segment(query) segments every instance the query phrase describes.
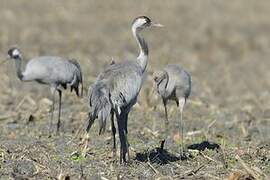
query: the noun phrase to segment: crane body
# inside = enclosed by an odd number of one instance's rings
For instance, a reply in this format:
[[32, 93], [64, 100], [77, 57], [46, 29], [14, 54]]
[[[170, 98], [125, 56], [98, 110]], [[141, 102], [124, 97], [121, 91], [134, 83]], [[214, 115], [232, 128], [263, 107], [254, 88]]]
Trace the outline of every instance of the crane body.
[[83, 95], [82, 90], [83, 92], [83, 87], [82, 72], [79, 64], [76, 60], [72, 59], [66, 59], [61, 57], [53, 56], [42, 56], [34, 58], [28, 61], [23, 72], [21, 68], [22, 60], [22, 54], [19, 49], [14, 47], [8, 50], [8, 56], [15, 61], [16, 72], [19, 79], [24, 82], [35, 81], [41, 84], [49, 85], [52, 93], [52, 101], [53, 101], [51, 114], [50, 127], [50, 132], [52, 125], [53, 115], [55, 100], [55, 94], [57, 90], [59, 97], [59, 106], [57, 128], [57, 133], [59, 133], [61, 112], [62, 95], [62, 91], [61, 87], [65, 89], [69, 86], [72, 92], [74, 90], [77, 96], [79, 96], [79, 86], [81, 83], [81, 96]]
[[132, 24], [132, 33], [138, 44], [140, 49], [140, 52], [138, 56], [135, 60], [119, 62], [120, 63], [113, 63], [102, 72], [99, 75], [95, 83], [89, 89], [89, 102], [91, 110], [88, 121], [87, 132], [88, 133], [95, 119], [98, 119], [100, 123], [100, 128], [99, 132], [101, 133], [105, 131], [106, 123], [111, 117], [112, 129], [113, 149], [114, 155], [116, 150], [115, 136], [116, 130], [113, 117], [116, 115], [117, 122], [120, 142], [120, 163], [125, 162], [129, 159], [129, 144], [127, 138], [128, 128], [127, 130], [128, 116], [132, 107], [137, 101], [137, 97], [142, 86], [143, 78], [143, 74], [145, 71], [147, 65], [148, 55], [148, 48], [147, 44], [139, 32], [144, 29], [153, 26], [162, 26], [159, 24], [155, 24], [147, 16], [140, 16], [135, 19]]

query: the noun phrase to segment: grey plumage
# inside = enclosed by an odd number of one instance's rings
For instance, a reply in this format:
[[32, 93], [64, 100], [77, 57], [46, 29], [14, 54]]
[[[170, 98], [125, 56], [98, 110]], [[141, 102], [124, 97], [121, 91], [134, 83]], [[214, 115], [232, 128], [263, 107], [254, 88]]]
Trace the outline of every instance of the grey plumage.
[[150, 19], [144, 16], [140, 16], [133, 21], [132, 27], [132, 31], [134, 36], [138, 43], [140, 49], [140, 53], [137, 59], [130, 61], [126, 61], [119, 63], [113, 63], [104, 70], [98, 77], [92, 88], [90, 86], [89, 95], [89, 100], [91, 111], [89, 114], [89, 123], [87, 129], [87, 133], [88, 133], [95, 119], [98, 119], [100, 123], [100, 133], [105, 132], [106, 121], [111, 117], [112, 127], [113, 145], [113, 149], [114, 155], [116, 150], [115, 143], [115, 134], [116, 130], [114, 124], [113, 117], [115, 113], [118, 125], [118, 129], [121, 147], [120, 156], [120, 162], [126, 162], [126, 153], [129, 159], [128, 145], [129, 147], [127, 140], [127, 125], [128, 115], [133, 105], [135, 104], [142, 85], [143, 74], [147, 66], [148, 50], [147, 44], [141, 36], [140, 33], [141, 30], [147, 27], [154, 26], [161, 26], [161, 25], [152, 23]]
[[81, 98], [83, 95], [83, 82], [82, 71], [80, 66], [78, 62], [74, 59], [69, 59], [71, 60], [67, 60], [71, 63], [77, 67], [78, 68], [75, 68], [73, 72], [74, 72], [74, 78], [72, 82], [70, 84], [71, 92], [72, 92], [74, 88], [75, 91], [77, 96], [79, 96], [79, 84], [81, 84]]
[[179, 98], [183, 98], [187, 99], [189, 97], [191, 90], [191, 78], [190, 74], [181, 67], [177, 65], [171, 64], [165, 67], [162, 71], [155, 72], [154, 75], [154, 80], [156, 84], [156, 89], [157, 91], [165, 101], [170, 100], [175, 100], [176, 104], [179, 99]]
[[[22, 73], [21, 67], [22, 59], [22, 54], [18, 48], [11, 48], [8, 52], [8, 56], [15, 61], [17, 75], [20, 80], [25, 82], [30, 81], [35, 81], [42, 84], [46, 84], [50, 86], [53, 96], [52, 100], [53, 100], [51, 116], [50, 129], [52, 123], [54, 107], [55, 98], [54, 97], [57, 90], [59, 94], [59, 109], [57, 127], [57, 133], [60, 127], [61, 103], [62, 91], [60, 86], [65, 89], [70, 85], [71, 91], [74, 89], [78, 97], [79, 95], [79, 83], [83, 88], [82, 74], [81, 69], [79, 64], [76, 60], [72, 59], [73, 60], [65, 59], [60, 57], [52, 56], [42, 56], [31, 59], [26, 65], [25, 69]], [[83, 89], [81, 87], [81, 96]]]
[[[168, 100], [172, 100], [176, 102], [177, 106], [179, 106], [181, 115], [180, 120], [180, 125], [182, 128], [182, 139], [183, 137], [183, 126], [182, 119], [183, 109], [187, 99], [189, 96], [191, 92], [191, 78], [190, 74], [181, 67], [177, 65], [171, 64], [172, 65], [168, 65], [162, 70], [154, 73], [154, 81], [156, 85], [156, 89], [158, 93], [162, 98], [165, 111], [165, 117], [166, 115], [165, 122], [167, 127], [168, 125], [167, 103]], [[183, 143], [182, 145], [182, 153], [183, 151]]]
[[110, 95], [109, 88], [105, 82], [100, 81], [99, 83], [95, 83], [91, 92], [89, 99], [90, 106], [93, 107], [92, 110], [93, 111], [89, 114], [89, 118], [91, 119], [95, 119], [98, 117], [100, 121], [100, 127], [99, 134], [100, 134], [105, 131], [106, 123], [107, 119], [109, 116], [111, 112], [111, 108]]

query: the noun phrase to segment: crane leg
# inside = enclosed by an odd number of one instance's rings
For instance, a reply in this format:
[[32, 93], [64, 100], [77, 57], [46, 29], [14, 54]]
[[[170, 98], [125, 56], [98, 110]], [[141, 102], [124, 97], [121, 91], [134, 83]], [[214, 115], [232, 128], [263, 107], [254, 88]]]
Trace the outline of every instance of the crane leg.
[[57, 130], [57, 134], [59, 134], [60, 124], [61, 126], [61, 119], [60, 121], [61, 115], [61, 111], [62, 97], [62, 91], [61, 90], [57, 90], [59, 94], [59, 108], [58, 115]]
[[86, 121], [88, 122], [85, 135], [84, 136], [82, 139], [80, 144], [83, 144], [82, 155], [84, 158], [88, 149], [88, 145], [90, 137], [89, 132], [95, 120], [96, 119], [92, 117], [90, 112], [88, 115], [88, 119]]
[[84, 142], [85, 140], [85, 144], [87, 147], [87, 143], [89, 138], [89, 132], [95, 120], [96, 119], [92, 117], [90, 112], [88, 115], [87, 123], [88, 122], [86, 130], [86, 133], [82, 141]]
[[112, 148], [113, 158], [117, 157], [116, 156], [116, 138], [115, 140], [116, 129], [114, 123], [114, 113], [115, 112], [111, 111], [111, 123], [112, 137]]
[[[185, 98], [180, 98], [182, 99], [179, 99], [177, 104], [179, 105], [180, 111], [180, 127], [178, 128], [181, 128], [181, 139], [182, 137], [181, 146], [180, 152], [181, 154], [181, 158], [184, 154], [183, 155], [184, 147], [184, 128], [183, 117], [183, 113], [184, 107], [186, 100]], [[178, 130], [180, 131], [180, 129]], [[178, 133], [180, 134], [180, 132]]]
[[126, 139], [125, 130], [124, 123], [125, 125], [123, 114], [122, 112], [120, 115], [117, 115], [117, 119], [118, 127], [120, 142], [120, 165], [122, 162], [126, 162], [126, 158], [127, 148]]
[[52, 100], [51, 115], [49, 129], [49, 133], [52, 134], [52, 130], [53, 118], [54, 111], [55, 99], [55, 95], [56, 89], [52, 89], [51, 92], [52, 90]]
[[169, 124], [168, 118], [167, 105], [167, 101], [163, 99], [163, 103], [165, 112], [165, 122], [166, 130], [168, 128], [168, 124]]
[[92, 119], [90, 114], [89, 112], [88, 123], [86, 130], [86, 133], [90, 133], [89, 132], [93, 124], [95, 119], [93, 117]]
[[130, 161], [130, 157], [129, 148], [130, 144], [129, 144], [127, 135], [128, 133], [127, 127], [128, 119], [128, 114], [125, 114], [124, 117], [124, 123], [125, 137], [126, 141], [127, 153], [128, 161]]

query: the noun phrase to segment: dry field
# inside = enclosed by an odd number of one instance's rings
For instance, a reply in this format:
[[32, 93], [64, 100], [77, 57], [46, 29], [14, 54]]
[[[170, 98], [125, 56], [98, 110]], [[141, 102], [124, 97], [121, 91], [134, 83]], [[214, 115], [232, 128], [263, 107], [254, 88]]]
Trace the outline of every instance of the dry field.
[[[88, 110], [87, 97], [79, 98], [65, 90], [63, 99], [62, 134], [48, 138], [48, 131], [50, 107], [50, 88], [36, 83], [21, 83], [15, 75], [14, 62], [11, 61], [0, 65], [0, 179], [134, 179], [249, 179], [268, 179], [270, 175], [270, 57], [270, 1], [265, 0], [257, 1], [240, 0], [236, 1], [216, 0], [154, 0], [150, 1], [140, 0], [134, 1], [128, 0], [114, 1], [110, 0], [86, 1], [61, 0], [57, 1], [19, 0], [21, 1], [0, 0], [0, 61], [5, 60], [9, 47], [16, 45], [23, 51], [26, 62], [31, 57], [48, 54], [76, 58], [82, 66], [85, 86], [85, 94], [97, 75], [110, 62], [112, 57], [117, 61], [135, 57], [138, 50], [130, 30], [131, 21], [137, 16], [145, 14], [154, 20], [165, 25], [165, 28], [148, 30], [144, 34], [149, 45], [150, 55], [145, 82], [140, 94], [139, 101], [130, 114], [129, 123], [129, 141], [131, 145], [132, 161], [125, 166], [114, 163], [111, 157], [111, 144], [109, 123], [106, 134], [98, 136], [98, 122], [91, 129], [90, 145], [85, 158], [82, 156], [80, 142], [85, 126], [85, 120]], [[169, 105], [170, 132], [164, 132], [164, 115], [161, 100], [156, 94], [152, 94], [152, 73], [170, 63], [179, 63], [192, 74], [192, 94], [184, 112], [185, 130], [185, 138], [187, 158], [179, 159], [178, 152], [180, 137], [177, 133], [179, 126], [179, 112], [174, 103]], [[164, 150], [159, 149], [162, 138], [166, 138]]]

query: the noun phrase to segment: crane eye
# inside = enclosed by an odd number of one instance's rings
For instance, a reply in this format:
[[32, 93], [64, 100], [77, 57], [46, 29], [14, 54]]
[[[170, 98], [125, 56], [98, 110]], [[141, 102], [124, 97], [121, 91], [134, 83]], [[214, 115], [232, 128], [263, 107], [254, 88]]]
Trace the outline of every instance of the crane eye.
[[160, 78], [156, 76], [155, 78], [154, 76], [154, 80], [157, 84], [160, 80]]
[[149, 26], [150, 24], [151, 23], [147, 22], [143, 24], [146, 26]]

